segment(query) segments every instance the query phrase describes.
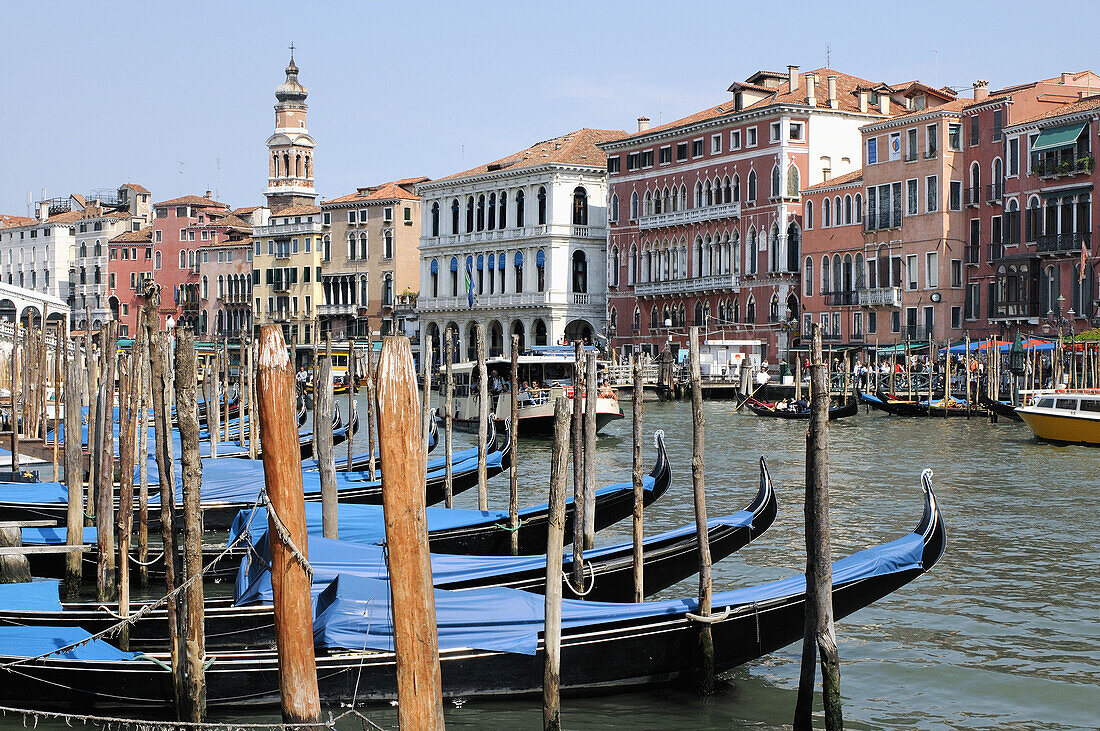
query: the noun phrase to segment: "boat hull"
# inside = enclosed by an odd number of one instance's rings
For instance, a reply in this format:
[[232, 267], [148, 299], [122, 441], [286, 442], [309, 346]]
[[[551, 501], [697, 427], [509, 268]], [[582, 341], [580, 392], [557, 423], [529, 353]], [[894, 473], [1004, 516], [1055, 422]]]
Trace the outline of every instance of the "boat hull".
[[1025, 407], [1015, 410], [1039, 441], [1061, 444], [1070, 444], [1100, 447], [1100, 419], [1056, 413], [1043, 413], [1036, 409]]

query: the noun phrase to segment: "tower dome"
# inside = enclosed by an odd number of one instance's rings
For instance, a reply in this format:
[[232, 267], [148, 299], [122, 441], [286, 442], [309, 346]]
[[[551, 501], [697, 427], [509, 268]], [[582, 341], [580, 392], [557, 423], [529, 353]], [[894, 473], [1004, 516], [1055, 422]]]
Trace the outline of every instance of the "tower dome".
[[307, 89], [299, 83], [298, 78], [299, 69], [294, 62], [292, 55], [289, 64], [285, 70], [286, 76], [286, 80], [276, 88], [276, 97], [279, 102], [304, 103], [308, 93]]

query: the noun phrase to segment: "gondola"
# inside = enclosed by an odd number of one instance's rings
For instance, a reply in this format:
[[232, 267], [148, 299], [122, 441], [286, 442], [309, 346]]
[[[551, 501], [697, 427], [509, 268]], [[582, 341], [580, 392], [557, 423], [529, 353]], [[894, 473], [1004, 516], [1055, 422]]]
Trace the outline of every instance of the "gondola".
[[1009, 403], [1003, 401], [992, 399], [987, 395], [983, 393], [979, 395], [979, 401], [982, 406], [996, 414], [999, 417], [1008, 419], [1015, 422], [1023, 422], [1023, 420], [1016, 411], [1016, 407]]
[[925, 417], [966, 417], [981, 413], [985, 409], [975, 408], [967, 408], [965, 402], [961, 402], [951, 399], [945, 405], [943, 400], [922, 401], [902, 399], [890, 394], [880, 391], [875, 396], [860, 393], [860, 400], [874, 408], [896, 416]]
[[[128, 654], [78, 628], [0, 627], [0, 702], [45, 709], [133, 708], [144, 714], [163, 714], [171, 705], [173, 678], [165, 653]], [[563, 600], [560, 686], [565, 693], [614, 693], [627, 688], [664, 684], [695, 675], [700, 624], [692, 618], [698, 610], [694, 597], [634, 604]], [[544, 598], [527, 592], [494, 588], [435, 592], [443, 696], [448, 699], [542, 697], [544, 660], [541, 650]], [[397, 699], [395, 656], [392, 650], [390, 589], [387, 582], [341, 575], [318, 596], [314, 633], [320, 698], [327, 703], [368, 702], [389, 703]], [[714, 670], [719, 674], [797, 641], [804, 635], [805, 577], [799, 576], [712, 595]], [[895, 591], [935, 566], [945, 548], [947, 532], [925, 471], [925, 513], [914, 533], [837, 561], [832, 566], [834, 615], [839, 620]], [[278, 656], [273, 650], [212, 653], [205, 673], [208, 707], [276, 706], [279, 702]]]
[[[427, 512], [430, 549], [436, 553], [479, 555], [510, 555], [509, 511], [485, 511], [428, 507]], [[343, 504], [338, 506], [338, 526], [342, 540], [369, 545], [379, 545], [384, 539], [381, 507], [376, 505]], [[599, 488], [595, 495], [595, 529], [599, 531], [631, 515], [633, 507], [633, 487], [630, 481]], [[545, 549], [548, 505], [542, 504], [518, 511], [519, 527], [516, 532], [520, 553], [536, 553]], [[658, 433], [655, 439], [658, 449], [654, 467], [643, 480], [643, 506], [649, 506], [665, 494], [671, 483], [671, 471], [662, 435]], [[230, 544], [243, 532], [258, 534], [267, 528], [268, 520], [265, 508], [241, 510], [228, 530]], [[207, 575], [213, 581], [232, 580], [252, 538], [246, 538]], [[32, 575], [59, 578], [63, 576], [65, 558], [59, 554], [30, 554]], [[23, 530], [23, 544], [60, 543], [65, 542], [65, 528], [28, 528]], [[92, 580], [96, 574], [95, 528], [85, 528], [84, 540], [90, 549], [84, 555], [85, 578]], [[321, 504], [308, 501], [305, 506], [307, 526], [310, 535], [322, 536]], [[203, 546], [204, 566], [224, 552], [225, 544]], [[565, 538], [568, 543], [572, 538], [573, 499], [566, 500]], [[149, 568], [152, 575], [164, 575], [159, 561]], [[150, 547], [150, 556], [156, 556], [159, 548]], [[132, 555], [137, 560], [136, 548], [131, 547]]]
[[[208, 598], [205, 608], [206, 647], [210, 649], [270, 647], [274, 638], [270, 602], [270, 580], [267, 571], [266, 533], [261, 533], [256, 551], [237, 560], [237, 605], [225, 597]], [[53, 598], [40, 587], [0, 586], [0, 626], [78, 626], [94, 634], [117, 623], [117, 606], [96, 602], [56, 603], [56, 581], [39, 583], [54, 587]], [[545, 587], [546, 560], [544, 555], [476, 557], [432, 553], [432, 564], [437, 588], [458, 590], [503, 586], [541, 593]], [[692, 525], [649, 537], [643, 543], [646, 595], [653, 595], [698, 571], [698, 545], [696, 527]], [[763, 459], [758, 493], [745, 511], [708, 520], [708, 536], [713, 561], [721, 560], [763, 534], [774, 522], [777, 501]], [[339, 573], [385, 579], [384, 549], [378, 546], [332, 541], [311, 534], [308, 543], [315, 594], [319, 594]], [[592, 549], [585, 554], [584, 586], [585, 598], [590, 601], [629, 601], [633, 595], [632, 541]], [[166, 608], [157, 608], [130, 629], [131, 648], [143, 650], [163, 649], [168, 641]], [[563, 557], [563, 577], [572, 567], [572, 554], [568, 550]], [[576, 596], [570, 582], [563, 581], [563, 596]], [[131, 611], [139, 610], [145, 603], [136, 602]], [[24, 604], [26, 590], [33, 601]]]
[[[745, 403], [753, 413], [759, 416], [763, 416], [794, 420], [808, 420], [810, 416], [810, 411], [777, 410], [774, 404], [751, 399]], [[857, 399], [852, 399], [838, 406], [831, 406], [829, 410], [829, 421], [852, 416], [858, 414], [858, 403]]]

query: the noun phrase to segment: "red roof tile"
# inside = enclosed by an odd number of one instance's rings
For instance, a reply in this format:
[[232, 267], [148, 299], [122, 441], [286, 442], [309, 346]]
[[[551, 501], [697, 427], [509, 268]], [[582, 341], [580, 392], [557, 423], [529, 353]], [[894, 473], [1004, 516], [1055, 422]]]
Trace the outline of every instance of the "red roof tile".
[[0, 228], [15, 227], [32, 224], [38, 220], [32, 217], [28, 217], [4, 214], [0, 214]]
[[151, 243], [153, 227], [149, 225], [141, 228], [137, 231], [127, 231], [119, 234], [108, 241], [109, 244], [124, 243]]
[[154, 204], [156, 206], [188, 205], [202, 207], [210, 207], [229, 208], [229, 205], [202, 196], [190, 195], [159, 202]]
[[125, 183], [122, 187], [127, 188], [133, 191], [138, 193], [149, 194], [150, 192], [149, 190], [139, 184], [133, 183]]
[[863, 177], [862, 168], [857, 170], [831, 178], [827, 180], [804, 189], [803, 192], [811, 192], [820, 189], [835, 187], [843, 185], [854, 184], [861, 182]]
[[440, 179], [451, 179], [504, 170], [520, 169], [545, 164], [581, 165], [606, 168], [606, 153], [596, 145], [620, 139], [627, 134], [620, 130], [605, 130], [584, 128], [535, 144], [530, 147], [486, 164], [461, 172], [446, 176]]
[[422, 176], [402, 179], [360, 189], [353, 193], [325, 201], [324, 205], [398, 199], [405, 200], [420, 200], [420, 196], [416, 194], [414, 185], [431, 179]]
[[1040, 114], [1013, 124], [1013, 127], [1022, 125], [1035, 123], [1044, 120], [1077, 113], [1100, 109], [1100, 95], [1096, 95], [1046, 111]]

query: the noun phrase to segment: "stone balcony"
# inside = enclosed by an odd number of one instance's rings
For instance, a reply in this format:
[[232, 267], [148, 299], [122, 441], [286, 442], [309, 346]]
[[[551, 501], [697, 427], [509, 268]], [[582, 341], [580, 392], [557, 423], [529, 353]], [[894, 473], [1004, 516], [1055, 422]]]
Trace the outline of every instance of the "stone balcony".
[[663, 296], [714, 291], [724, 291], [741, 287], [741, 275], [734, 273], [722, 274], [688, 278], [667, 280], [655, 282], [635, 283], [634, 288], [635, 295], [640, 297]]
[[863, 307], [901, 307], [902, 301], [902, 289], [899, 287], [884, 287], [880, 288], [866, 288], [858, 291], [858, 295], [859, 305]]
[[678, 211], [640, 216], [638, 220], [638, 229], [643, 230], [725, 218], [739, 217], [741, 213], [741, 202], [732, 202], [723, 204], [693, 208]]
[[253, 237], [258, 238], [269, 237], [267, 238], [292, 236], [319, 235], [323, 233], [323, 225], [319, 219], [311, 222], [307, 222], [260, 226], [256, 226], [253, 230]]
[[357, 314], [358, 306], [356, 303], [347, 303], [343, 304], [322, 304], [318, 306], [318, 315], [322, 317], [329, 316], [354, 316]]
[[545, 225], [526, 226], [429, 237], [421, 237], [421, 249], [472, 244], [485, 244], [499, 241], [503, 242], [552, 236], [576, 238], [596, 238], [602, 240], [606, 238], [606, 229], [598, 226], [579, 226], [559, 224], [543, 224]]
[[[605, 297], [596, 294], [564, 292], [524, 292], [516, 293], [485, 295], [475, 295], [473, 310], [536, 307], [563, 306], [573, 305], [583, 307], [592, 307], [601, 309], [605, 307]], [[449, 297], [431, 297], [420, 295], [416, 309], [421, 312], [471, 310], [467, 296]]]

